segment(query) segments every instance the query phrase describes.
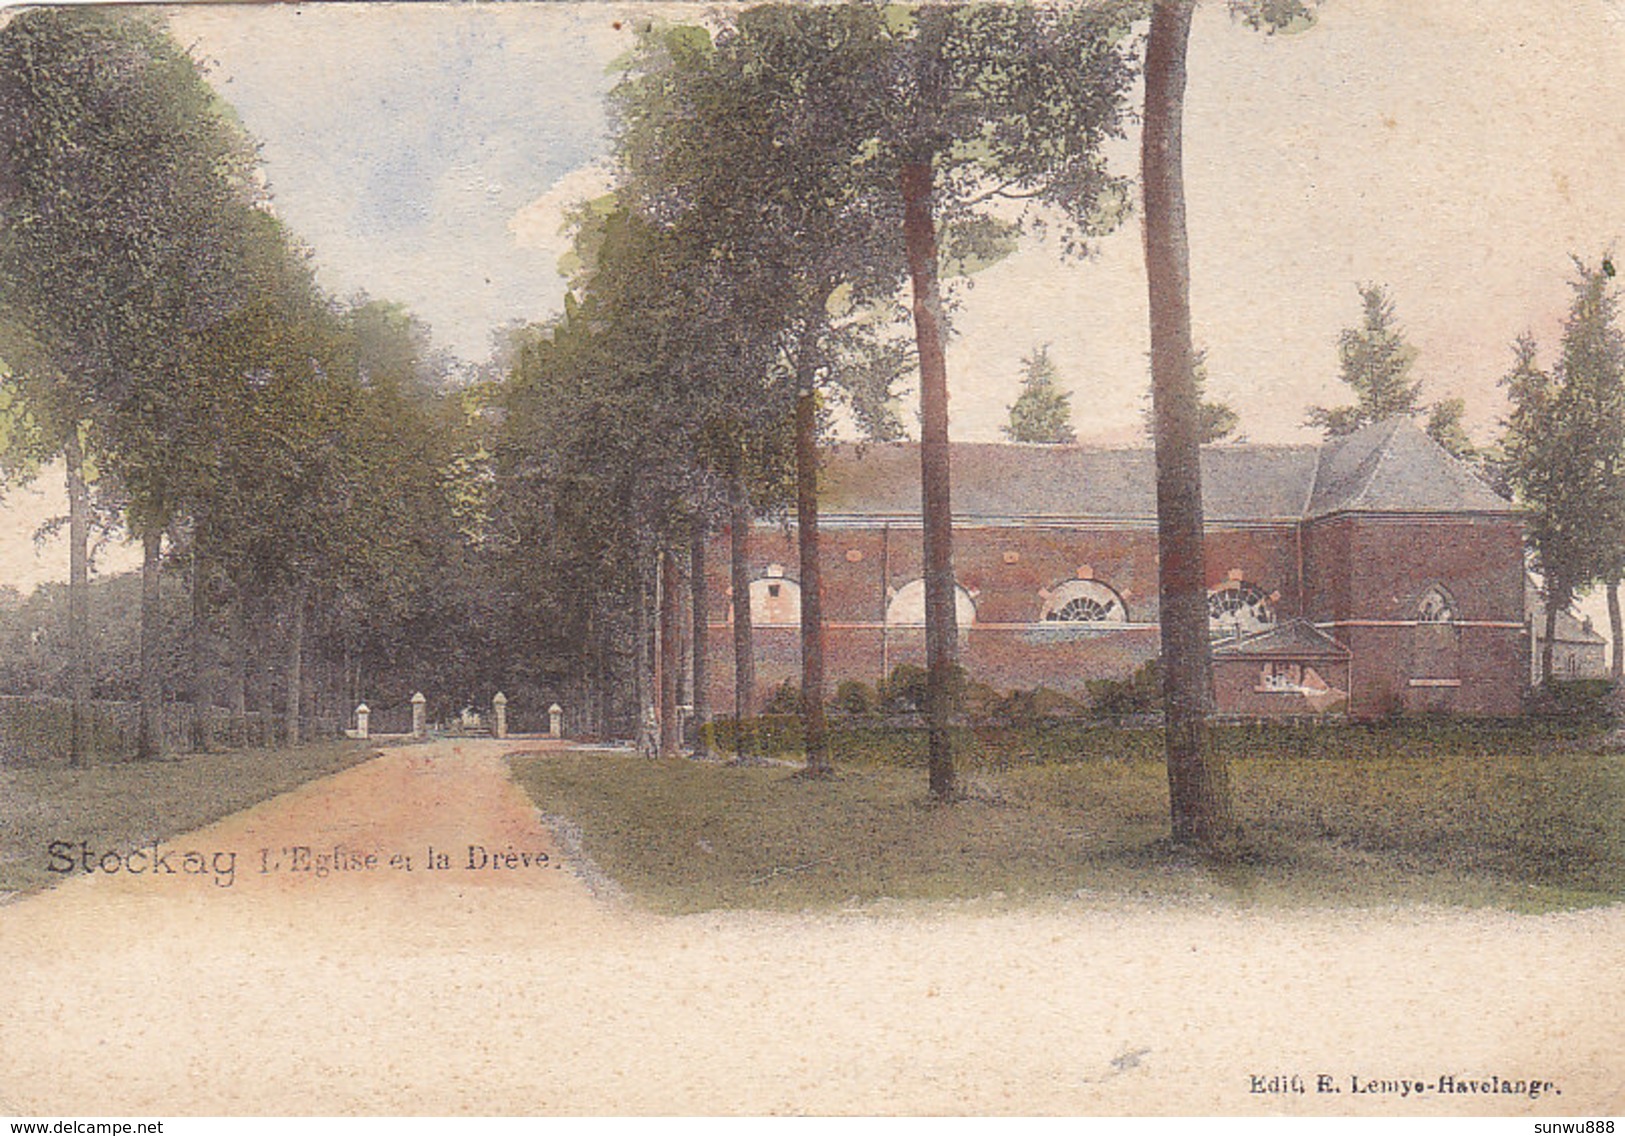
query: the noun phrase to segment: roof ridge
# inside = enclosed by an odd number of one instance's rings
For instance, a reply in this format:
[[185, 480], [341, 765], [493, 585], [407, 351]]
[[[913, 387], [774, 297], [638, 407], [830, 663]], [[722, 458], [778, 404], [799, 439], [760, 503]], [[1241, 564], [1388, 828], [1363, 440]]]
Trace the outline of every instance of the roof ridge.
[[1346, 504], [1351, 507], [1355, 507], [1371, 496], [1371, 491], [1391, 454], [1393, 444], [1400, 425], [1405, 420], [1396, 415], [1375, 426], [1380, 430], [1386, 427], [1385, 433], [1374, 447], [1374, 460], [1357, 493], [1348, 499]]
[[1327, 449], [1329, 445], [1329, 440], [1323, 440], [1319, 447], [1319, 451], [1312, 476], [1308, 479], [1308, 486], [1298, 517], [1303, 520], [1309, 519], [1312, 513], [1313, 505], [1320, 486], [1321, 471], [1323, 466], [1327, 464]]

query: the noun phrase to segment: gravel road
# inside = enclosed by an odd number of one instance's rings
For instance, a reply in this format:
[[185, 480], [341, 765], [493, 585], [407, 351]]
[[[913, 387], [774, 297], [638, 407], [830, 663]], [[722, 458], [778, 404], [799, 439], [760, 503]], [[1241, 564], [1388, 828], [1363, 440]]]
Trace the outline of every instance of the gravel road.
[[1478, 1114], [1539, 1116], [1625, 1113], [1625, 907], [1545, 916], [1457, 910], [1291, 911], [1077, 901], [1010, 910], [984, 905], [880, 905], [819, 915], [734, 914], [655, 918], [592, 890], [506, 770], [507, 742], [445, 741], [399, 749], [152, 849], [58, 849], [66, 880], [52, 891], [0, 906], [0, 1112], [24, 1115], [366, 1114]]

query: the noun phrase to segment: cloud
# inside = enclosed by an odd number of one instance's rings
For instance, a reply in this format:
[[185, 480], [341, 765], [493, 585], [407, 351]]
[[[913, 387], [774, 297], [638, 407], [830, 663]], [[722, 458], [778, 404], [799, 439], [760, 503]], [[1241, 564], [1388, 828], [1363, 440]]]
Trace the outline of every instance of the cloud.
[[521, 249], [552, 253], [557, 259], [570, 250], [570, 239], [567, 229], [567, 215], [573, 208], [608, 193], [613, 182], [608, 163], [596, 161], [571, 171], [560, 178], [541, 195], [515, 212], [508, 220], [507, 227], [515, 246]]

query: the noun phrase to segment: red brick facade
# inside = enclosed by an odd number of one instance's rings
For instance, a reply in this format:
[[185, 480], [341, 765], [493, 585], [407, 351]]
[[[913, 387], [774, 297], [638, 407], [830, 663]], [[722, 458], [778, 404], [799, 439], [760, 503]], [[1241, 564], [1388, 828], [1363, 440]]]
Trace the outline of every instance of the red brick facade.
[[[1499, 717], [1519, 712], [1527, 676], [1522, 533], [1511, 508], [1479, 485], [1431, 483], [1458, 474], [1412, 427], [1385, 424], [1388, 433], [1331, 447], [1267, 448], [1250, 468], [1247, 447], [1232, 447], [1214, 467], [1216, 507], [1208, 510], [1207, 572], [1218, 612], [1238, 608], [1238, 622], [1215, 627], [1215, 694], [1219, 712], [1261, 716], [1329, 710], [1363, 718], [1398, 712], [1442, 711]], [[1125, 677], [1159, 651], [1155, 522], [1141, 500], [1145, 458], [1130, 451], [1069, 455], [1026, 447], [956, 447], [956, 477], [992, 477], [1025, 462], [1030, 479], [1061, 504], [1010, 489], [1009, 516], [996, 516], [1000, 489], [956, 488], [955, 567], [961, 588], [960, 660], [971, 678], [1002, 690], [1044, 687], [1082, 696], [1090, 679]], [[924, 665], [923, 630], [908, 613], [922, 573], [920, 523], [888, 500], [871, 506], [875, 490], [852, 491], [840, 463], [866, 460], [837, 453], [820, 538], [829, 689], [848, 678], [874, 684], [902, 662]], [[799, 632], [794, 620], [798, 555], [793, 526], [760, 524], [751, 532], [749, 565], [756, 608], [780, 621], [754, 628], [758, 697], [799, 675]], [[710, 555], [711, 701], [719, 711], [733, 704], [726, 534]], [[1077, 506], [1053, 485], [1072, 475], [1086, 484], [1077, 497], [1104, 515], [1056, 515]], [[1386, 486], [1369, 473], [1385, 462], [1410, 474]], [[1236, 516], [1256, 502], [1260, 513], [1276, 515], [1295, 492], [1301, 515]], [[1055, 607], [1072, 595], [1088, 613], [1059, 621]], [[1132, 464], [1119, 489], [1099, 489], [1110, 472]], [[879, 470], [891, 477], [909, 468], [901, 461]], [[1302, 623], [1294, 638], [1280, 630]]]

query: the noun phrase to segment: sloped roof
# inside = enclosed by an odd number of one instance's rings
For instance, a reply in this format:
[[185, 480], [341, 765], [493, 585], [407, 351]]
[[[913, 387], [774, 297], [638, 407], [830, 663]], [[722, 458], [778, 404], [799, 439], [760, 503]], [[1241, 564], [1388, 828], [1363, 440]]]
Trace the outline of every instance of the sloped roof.
[[1213, 642], [1212, 655], [1216, 658], [1244, 656], [1298, 658], [1308, 657], [1346, 659], [1350, 657], [1348, 649], [1304, 619], [1293, 619], [1266, 630], [1240, 638]]
[[[1326, 445], [1236, 445], [1204, 447], [1201, 458], [1205, 518], [1211, 521], [1294, 521], [1341, 511], [1400, 512], [1508, 512], [1512, 507], [1407, 421], [1391, 420]], [[956, 519], [1095, 519], [1149, 522], [1156, 517], [1154, 454], [1151, 449], [957, 442], [951, 446], [951, 501]], [[917, 518], [920, 510], [919, 444], [843, 445], [833, 447], [821, 478], [820, 505], [828, 516]]]
[[[1558, 612], [1554, 630], [1555, 642], [1605, 644], [1609, 641], [1586, 620], [1579, 618], [1571, 607]], [[1526, 575], [1525, 600], [1525, 610], [1537, 639], [1543, 639], [1545, 634], [1545, 605], [1538, 586]]]
[[1390, 418], [1322, 447], [1307, 515], [1311, 517], [1343, 512], [1505, 512], [1512, 506], [1491, 490], [1473, 470], [1447, 452], [1406, 418]]

